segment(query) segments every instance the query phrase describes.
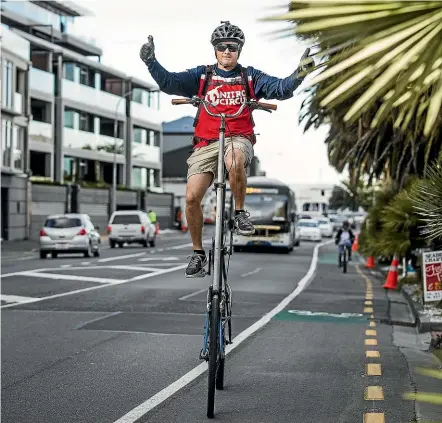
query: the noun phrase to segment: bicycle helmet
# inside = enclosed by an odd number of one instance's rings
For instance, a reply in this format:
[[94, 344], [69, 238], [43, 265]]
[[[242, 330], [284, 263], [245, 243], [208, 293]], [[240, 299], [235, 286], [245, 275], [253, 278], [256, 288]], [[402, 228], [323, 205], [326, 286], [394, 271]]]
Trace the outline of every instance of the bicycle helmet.
[[211, 42], [214, 47], [218, 42], [228, 41], [237, 42], [242, 47], [245, 42], [245, 37], [243, 32], [240, 28], [236, 26], [231, 24], [230, 21], [221, 21], [221, 25], [216, 28], [213, 32], [211, 38]]

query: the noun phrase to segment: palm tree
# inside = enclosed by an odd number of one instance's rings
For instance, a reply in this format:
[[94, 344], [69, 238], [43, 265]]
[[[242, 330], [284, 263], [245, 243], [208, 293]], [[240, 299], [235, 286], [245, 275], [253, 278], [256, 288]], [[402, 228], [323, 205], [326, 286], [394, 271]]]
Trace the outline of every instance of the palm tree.
[[409, 173], [421, 175], [428, 164], [438, 156], [442, 145], [440, 108], [442, 101], [442, 1], [391, 1], [381, 0], [374, 2], [366, 0], [301, 0], [291, 2], [288, 13], [267, 19], [291, 21], [297, 24], [290, 31], [297, 37], [320, 49], [316, 56], [321, 60], [317, 67], [321, 72], [311, 80], [308, 90], [309, 96], [302, 106], [300, 121], [306, 120], [305, 131], [311, 126], [317, 127], [325, 123], [330, 125], [330, 131], [326, 140], [330, 162], [340, 173], [351, 163], [353, 167], [375, 179], [386, 177], [394, 182], [396, 192], [403, 186]]
[[[295, 35], [319, 47], [317, 56], [324, 60], [318, 67], [324, 70], [311, 81], [311, 86], [318, 87], [319, 82], [328, 81], [318, 94], [321, 107], [345, 106], [344, 122], [354, 122], [379, 101], [381, 105], [371, 121], [372, 128], [389, 119], [394, 110], [394, 125], [407, 129], [414, 116], [418, 127], [423, 127], [423, 135], [431, 142], [439, 130], [442, 95], [442, 2], [425, 0], [396, 1], [384, 0], [373, 2], [366, 0], [291, 1], [288, 13], [267, 19], [291, 21], [297, 24], [293, 30]], [[354, 96], [353, 101], [346, 106], [345, 101]], [[330, 83], [332, 77], [336, 78]]]

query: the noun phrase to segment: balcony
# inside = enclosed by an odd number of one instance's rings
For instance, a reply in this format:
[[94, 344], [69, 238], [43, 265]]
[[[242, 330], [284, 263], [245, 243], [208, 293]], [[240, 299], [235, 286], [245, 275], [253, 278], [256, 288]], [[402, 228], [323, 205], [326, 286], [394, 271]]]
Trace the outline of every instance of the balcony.
[[143, 104], [137, 102], [131, 101], [131, 116], [139, 120], [156, 124], [161, 125], [163, 120], [162, 120], [160, 111]]
[[132, 156], [133, 158], [150, 162], [157, 163], [161, 162], [160, 157], [160, 147], [151, 146], [137, 143], [132, 143]]
[[[31, 60], [30, 59], [30, 42], [19, 36], [4, 26], [2, 24], [1, 29], [2, 45], [2, 49], [4, 49], [12, 52], [16, 55], [27, 61]], [[2, 7], [5, 3], [2, 3]]]
[[31, 141], [33, 141], [48, 144], [52, 144], [53, 136], [53, 128], [51, 123], [42, 122], [33, 120], [29, 125], [29, 137]]
[[36, 91], [49, 95], [54, 96], [54, 92], [55, 78], [54, 74], [35, 68], [31, 68], [30, 73], [30, 89]]
[[125, 98], [115, 95], [90, 87], [64, 79], [63, 80], [62, 89], [63, 97], [81, 104], [86, 104], [92, 107], [103, 109], [110, 112], [115, 115], [118, 105], [118, 114], [121, 118], [125, 119]]
[[18, 114], [22, 114], [23, 112], [23, 97], [21, 93], [15, 92], [14, 95], [13, 107], [13, 111]]
[[[64, 147], [82, 149], [97, 151], [103, 151], [113, 153], [115, 141], [113, 137], [111, 137], [95, 133], [68, 128], [64, 128], [64, 139], [63, 143]], [[123, 140], [118, 138], [116, 139], [117, 149], [117, 154], [124, 154]]]

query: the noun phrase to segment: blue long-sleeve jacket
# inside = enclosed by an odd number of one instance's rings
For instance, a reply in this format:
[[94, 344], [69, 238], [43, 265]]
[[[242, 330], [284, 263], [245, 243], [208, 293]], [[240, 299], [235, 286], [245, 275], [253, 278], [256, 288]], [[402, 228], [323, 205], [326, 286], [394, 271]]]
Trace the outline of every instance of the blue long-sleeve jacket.
[[[149, 72], [163, 93], [186, 97], [191, 97], [198, 94], [201, 75], [205, 74], [206, 66], [200, 66], [181, 72], [168, 72], [156, 59], [148, 65]], [[290, 76], [282, 79], [274, 77], [252, 67], [248, 67], [248, 76], [252, 76], [253, 85], [256, 98], [269, 100], [274, 99], [281, 100], [285, 100], [293, 97], [293, 93], [302, 82], [304, 78], [294, 78]], [[216, 67], [216, 73], [220, 76], [226, 78], [231, 78], [240, 75], [239, 65], [231, 71], [225, 71]]]

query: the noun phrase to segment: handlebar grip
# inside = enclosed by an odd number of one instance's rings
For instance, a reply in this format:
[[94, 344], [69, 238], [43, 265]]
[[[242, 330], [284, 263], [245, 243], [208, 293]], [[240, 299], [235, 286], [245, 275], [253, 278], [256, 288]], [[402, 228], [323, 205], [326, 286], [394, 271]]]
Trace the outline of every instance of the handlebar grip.
[[190, 103], [189, 99], [181, 98], [183, 99], [172, 99], [172, 101], [171, 101], [173, 105], [189, 104]]
[[278, 106], [274, 104], [262, 102], [258, 102], [257, 104], [261, 107], [267, 109], [273, 110], [277, 110], [277, 108]]

